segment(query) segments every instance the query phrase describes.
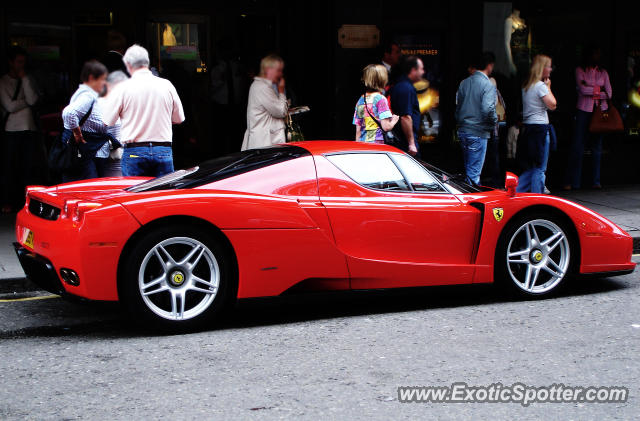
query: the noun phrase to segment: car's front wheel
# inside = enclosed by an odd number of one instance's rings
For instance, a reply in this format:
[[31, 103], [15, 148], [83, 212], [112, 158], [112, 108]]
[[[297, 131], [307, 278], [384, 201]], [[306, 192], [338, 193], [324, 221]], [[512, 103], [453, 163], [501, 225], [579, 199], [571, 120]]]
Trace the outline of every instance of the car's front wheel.
[[231, 274], [229, 254], [219, 240], [197, 228], [186, 225], [184, 226], [162, 228], [148, 233], [135, 244], [126, 260], [123, 272], [122, 297], [124, 304], [135, 319], [156, 327], [174, 329], [201, 327], [213, 321], [227, 303], [230, 288]]
[[539, 214], [531, 214], [517, 219], [508, 226], [502, 236], [496, 252], [496, 273], [500, 281], [506, 284], [511, 290], [526, 296], [544, 296], [556, 291], [562, 286], [569, 275], [572, 268], [572, 250], [571, 231], [564, 221], [554, 216]]

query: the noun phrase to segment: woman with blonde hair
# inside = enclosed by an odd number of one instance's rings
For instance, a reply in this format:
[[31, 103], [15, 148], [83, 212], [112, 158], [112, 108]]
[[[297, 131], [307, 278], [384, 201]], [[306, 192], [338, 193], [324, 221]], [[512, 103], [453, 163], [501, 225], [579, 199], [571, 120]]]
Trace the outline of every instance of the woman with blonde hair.
[[387, 99], [382, 95], [388, 82], [388, 73], [386, 68], [382, 65], [369, 65], [364, 68], [362, 81], [365, 87], [365, 92], [359, 99], [356, 105], [352, 124], [356, 126], [356, 141], [360, 141], [370, 143], [384, 143], [384, 132], [390, 132], [399, 120], [398, 116], [391, 113]]
[[288, 104], [285, 92], [285, 81], [283, 77], [284, 62], [282, 58], [276, 55], [268, 55], [261, 60], [259, 77], [255, 77], [250, 89], [247, 110], [247, 127], [242, 146], [242, 150], [265, 147], [285, 142], [285, 118], [288, 112]]
[[545, 193], [545, 174], [550, 148], [555, 148], [556, 141], [553, 126], [549, 124], [548, 110], [556, 110], [557, 102], [551, 90], [551, 82], [550, 77], [552, 70], [552, 61], [550, 57], [543, 55], [536, 55], [533, 60], [528, 77], [522, 89], [523, 111], [523, 125], [518, 142], [517, 159], [519, 163], [525, 170], [520, 176], [520, 180], [517, 191], [522, 192]]

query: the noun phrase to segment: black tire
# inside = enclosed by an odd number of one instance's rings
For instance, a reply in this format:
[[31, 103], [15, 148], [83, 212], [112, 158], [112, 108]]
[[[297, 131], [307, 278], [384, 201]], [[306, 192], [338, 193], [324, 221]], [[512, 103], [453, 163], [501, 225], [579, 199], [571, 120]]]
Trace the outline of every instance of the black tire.
[[[187, 225], [159, 227], [141, 237], [129, 250], [122, 267], [119, 291], [121, 303], [133, 321], [145, 328], [149, 327], [163, 331], [180, 332], [196, 330], [213, 326], [220, 318], [233, 297], [235, 278], [234, 265], [231, 252], [221, 240], [199, 227]], [[191, 273], [177, 265], [168, 271], [160, 262], [159, 258], [152, 251], [160, 244], [166, 242], [163, 247], [174, 260], [178, 261], [187, 255], [181, 255], [182, 248], [187, 249], [193, 244], [178, 244], [178, 240], [202, 244], [203, 253], [194, 267], [193, 273], [199, 276], [206, 270], [210, 271], [213, 280], [214, 272], [210, 267], [213, 261], [219, 276], [216, 294], [188, 290]], [[139, 279], [141, 275], [143, 280], [150, 278], [166, 278], [158, 285], [158, 289], [169, 288], [156, 293], [152, 287], [147, 290], [153, 294], [143, 298]], [[179, 320], [181, 298], [183, 300], [182, 315], [187, 316], [190, 301], [196, 303], [200, 300], [203, 308], [194, 310], [195, 316]], [[157, 313], [168, 309], [173, 305], [176, 319], [171, 319]], [[177, 307], [172, 293], [184, 290], [184, 295], [178, 299]], [[205, 290], [214, 289], [198, 282], [195, 286]], [[184, 284], [180, 285], [173, 283], [176, 279]], [[157, 268], [156, 274], [151, 277], [150, 273]], [[204, 275], [203, 280], [211, 280]], [[144, 262], [145, 269], [141, 270]]]
[[[555, 295], [565, 288], [569, 280], [575, 272], [579, 250], [573, 228], [567, 220], [555, 214], [539, 211], [526, 213], [511, 220], [501, 234], [496, 248], [494, 276], [496, 284], [510, 295], [531, 298], [541, 298]], [[550, 239], [560, 231], [566, 241], [559, 238], [551, 242], [551, 246], [558, 242], [554, 249], [550, 251], [544, 245], [545, 241]], [[529, 229], [530, 239], [534, 235], [530, 229], [532, 225], [540, 240], [531, 239], [527, 247], [528, 236], [525, 230]], [[510, 244], [512, 253], [523, 253], [523, 256], [511, 256], [511, 263], [507, 263]], [[555, 272], [555, 276], [548, 272], [549, 269]], [[522, 262], [512, 262], [517, 259], [522, 259]], [[566, 253], [566, 258], [562, 258], [562, 253]]]

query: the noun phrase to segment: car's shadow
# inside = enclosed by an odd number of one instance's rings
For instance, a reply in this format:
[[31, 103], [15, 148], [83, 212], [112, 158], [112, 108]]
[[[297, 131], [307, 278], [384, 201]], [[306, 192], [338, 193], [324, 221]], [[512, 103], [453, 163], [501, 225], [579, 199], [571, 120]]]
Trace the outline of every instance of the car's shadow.
[[[464, 285], [380, 290], [329, 292], [300, 294], [276, 297], [240, 300], [217, 325], [208, 330], [238, 329], [336, 318], [397, 313], [469, 306], [478, 306], [523, 301], [527, 300], [507, 295], [493, 285]], [[168, 334], [133, 325], [121, 314], [119, 306], [113, 303], [81, 302], [65, 302], [56, 299], [55, 311], [70, 322], [55, 326], [40, 326], [0, 332], [0, 338], [47, 337], [76, 335], [102, 337], [138, 337], [164, 335]], [[586, 278], [571, 283], [563, 292], [547, 300], [607, 293], [634, 287], [620, 278]]]

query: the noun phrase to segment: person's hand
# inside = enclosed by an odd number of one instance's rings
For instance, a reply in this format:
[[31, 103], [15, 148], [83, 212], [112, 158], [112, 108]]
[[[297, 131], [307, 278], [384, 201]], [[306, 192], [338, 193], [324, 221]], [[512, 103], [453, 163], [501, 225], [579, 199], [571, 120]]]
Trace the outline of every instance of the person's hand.
[[409, 144], [408, 153], [412, 156], [416, 156], [418, 151], [417, 152], [417, 148], [414, 142]]
[[283, 78], [281, 78], [278, 84], [278, 89], [279, 93], [284, 94], [285, 92], [285, 79]]
[[72, 130], [75, 142], [78, 144], [83, 144], [87, 142], [83, 138], [81, 130], [78, 128]]
[[544, 81], [545, 85], [550, 89], [551, 89], [551, 79], [549, 78], [545, 78]]

